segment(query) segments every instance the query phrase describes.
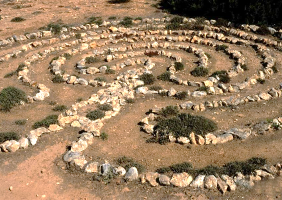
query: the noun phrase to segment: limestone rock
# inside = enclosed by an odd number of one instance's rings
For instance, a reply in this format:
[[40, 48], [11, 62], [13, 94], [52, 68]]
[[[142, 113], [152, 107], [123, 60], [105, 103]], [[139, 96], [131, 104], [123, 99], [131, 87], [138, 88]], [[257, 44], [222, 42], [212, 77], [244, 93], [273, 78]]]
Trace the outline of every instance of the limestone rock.
[[177, 137], [177, 142], [181, 144], [186, 144], [190, 143], [190, 140], [186, 137], [179, 137], [178, 139]]
[[52, 124], [49, 126], [49, 130], [52, 132], [56, 132], [62, 130], [63, 128], [56, 124]]
[[63, 157], [63, 160], [66, 162], [70, 162], [75, 159], [79, 158], [81, 155], [81, 153], [79, 152], [68, 151]]
[[126, 174], [126, 170], [121, 166], [120, 166], [116, 168], [114, 168], [114, 174], [118, 175], [119, 176], [124, 176]]
[[228, 186], [228, 189], [231, 191], [235, 191], [236, 189], [236, 185], [233, 179], [227, 175], [221, 175], [222, 181], [223, 179]]
[[195, 134], [194, 132], [191, 132], [189, 136], [190, 139], [192, 144], [197, 144]]
[[165, 185], [166, 186], [170, 185], [170, 178], [167, 176], [162, 174], [160, 175], [159, 176], [158, 180], [161, 185]]
[[205, 175], [198, 175], [192, 182], [190, 185], [191, 187], [200, 188], [204, 188], [204, 183]]
[[200, 135], [196, 135], [198, 145], [199, 144], [200, 145], [204, 145], [205, 143], [205, 139]]
[[7, 146], [6, 144], [6, 149], [10, 152], [14, 152], [18, 150], [20, 146], [19, 142], [18, 142], [14, 140], [10, 140], [10, 142]]
[[99, 169], [100, 167], [98, 162], [92, 162], [88, 164], [87, 165], [85, 168], [85, 172], [88, 173], [98, 173], [99, 171]]
[[72, 142], [71, 149], [71, 151], [75, 152], [79, 152], [83, 151], [88, 147], [88, 143], [85, 141], [80, 139], [76, 142]]
[[225, 143], [229, 141], [233, 140], [233, 135], [228, 133], [225, 134], [219, 135], [218, 135], [215, 140], [212, 141], [212, 144], [218, 144]]
[[217, 180], [217, 187], [219, 191], [223, 194], [225, 194], [228, 188], [228, 186], [222, 179], [218, 177]]
[[131, 167], [127, 172], [125, 175], [125, 180], [130, 181], [134, 181], [134, 180], [138, 179], [138, 171], [136, 167]]
[[192, 176], [185, 172], [181, 173], [179, 173], [173, 174], [173, 176], [171, 180], [170, 181], [171, 184], [177, 187], [186, 187], [190, 185], [190, 184], [193, 180]]
[[213, 175], [209, 175], [205, 177], [204, 182], [204, 187], [208, 189], [213, 189], [217, 188], [217, 178]]
[[29, 142], [27, 138], [22, 138], [18, 141], [19, 143], [19, 148], [25, 149], [28, 148], [29, 144]]
[[158, 186], [159, 184], [157, 183], [157, 179], [159, 176], [159, 174], [157, 173], [152, 172], [148, 172], [148, 174], [147, 172], [145, 176], [147, 183], [148, 181], [150, 185], [154, 187]]

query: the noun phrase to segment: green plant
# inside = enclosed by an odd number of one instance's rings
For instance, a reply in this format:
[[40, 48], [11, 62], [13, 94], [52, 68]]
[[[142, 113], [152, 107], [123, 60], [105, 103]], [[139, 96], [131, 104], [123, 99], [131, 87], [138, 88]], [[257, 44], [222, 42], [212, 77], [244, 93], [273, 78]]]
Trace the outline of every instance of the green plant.
[[184, 69], [184, 67], [183, 63], [179, 62], [175, 62], [174, 64], [176, 71], [179, 71]]
[[142, 20], [142, 17], [136, 17], [135, 20]]
[[93, 16], [89, 18], [87, 22], [89, 24], [94, 24], [101, 25], [102, 23], [103, 22], [101, 17], [95, 17]]
[[50, 115], [48, 116], [42, 120], [34, 123], [32, 127], [34, 129], [36, 129], [42, 127], [48, 128], [51, 124], [57, 124], [58, 122], [58, 115]]
[[140, 80], [142, 80], [143, 81], [145, 85], [152, 85], [155, 81], [155, 76], [154, 78], [153, 74], [145, 73], [140, 76]]
[[265, 80], [260, 78], [258, 78], [257, 81], [258, 83], [263, 84], [265, 83]]
[[220, 175], [224, 173], [224, 169], [221, 167], [210, 165], [208, 166], [207, 166], [203, 168], [196, 170], [195, 171], [197, 172], [195, 172], [198, 176], [198, 174], [207, 175]]
[[62, 28], [63, 27], [59, 24], [55, 24], [51, 23], [47, 25], [47, 30], [49, 30], [53, 33], [55, 34], [59, 34], [61, 32]]
[[55, 106], [52, 110], [55, 111], [60, 111], [61, 112], [66, 110], [67, 108], [67, 106], [63, 105], [59, 105]]
[[95, 110], [90, 112], [85, 116], [91, 120], [95, 120], [103, 118], [105, 116], [105, 112], [98, 109]]
[[124, 17], [122, 21], [119, 23], [125, 27], [127, 27], [127, 28], [132, 26], [133, 25], [132, 18], [130, 17]]
[[220, 82], [224, 83], [228, 83], [230, 82], [230, 78], [227, 72], [228, 71], [222, 70], [221, 71], [217, 71], [212, 74], [211, 76], [216, 78], [217, 77], [218, 77]]
[[99, 104], [98, 106], [98, 110], [99, 109], [103, 111], [110, 111], [114, 108], [109, 104]]
[[171, 171], [175, 172], [173, 173], [178, 173], [187, 172], [191, 171], [193, 167], [191, 163], [187, 162], [182, 162], [184, 163], [175, 164], [170, 166]]
[[152, 86], [148, 89], [154, 91], [158, 91], [164, 89], [160, 86]]
[[108, 139], [108, 134], [104, 132], [102, 132], [100, 136], [101, 139], [105, 141], [106, 140]]
[[112, 20], [116, 20], [118, 18], [115, 16], [111, 16], [107, 19]]
[[82, 39], [81, 34], [82, 33], [76, 33], [75, 35], [76, 39]]
[[55, 83], [61, 83], [65, 82], [65, 81], [61, 75], [57, 74], [52, 78], [52, 82]]
[[256, 31], [257, 34], [264, 35], [270, 35], [271, 33], [267, 26], [265, 25], [262, 26], [258, 29]]
[[118, 4], [123, 3], [127, 3], [131, 1], [129, 0], [109, 0], [109, 3]]
[[161, 119], [157, 124], [155, 127], [156, 138], [162, 145], [161, 141], [167, 141], [169, 134], [173, 134], [173, 136], [177, 137], [177, 138], [182, 136], [185, 137], [189, 137], [190, 133], [193, 132], [199, 135], [204, 136], [206, 133], [211, 132], [217, 130], [217, 124], [211, 120], [206, 118], [202, 116], [194, 116], [189, 114], [183, 113], [181, 113], [174, 117], [166, 119]]
[[225, 51], [228, 47], [229, 46], [222, 44], [224, 45], [216, 45], [216, 51]]
[[227, 27], [229, 23], [228, 21], [222, 18], [218, 18], [216, 21], [215, 26], [223, 26]]
[[200, 87], [196, 90], [199, 91], [206, 91], [207, 93], [208, 87], [204, 86], [201, 87]]
[[105, 72], [107, 74], [115, 74], [116, 71], [112, 69], [108, 68], [107, 68]]
[[166, 107], [161, 109], [160, 113], [158, 114], [162, 115], [162, 116], [167, 118], [168, 117], [177, 116], [175, 115], [179, 114], [179, 110], [178, 106], [168, 106]]
[[92, 56], [87, 57], [85, 58], [85, 62], [86, 64], [90, 64], [93, 63], [98, 62], [98, 59]]
[[274, 73], [278, 73], [278, 70], [276, 66], [274, 66], [270, 68], [272, 69]]
[[50, 101], [49, 104], [49, 105], [53, 105], [52, 106], [57, 104], [58, 103], [54, 101]]
[[25, 92], [17, 88], [13, 87], [6, 87], [8, 88], [4, 88], [0, 93], [0, 105], [2, 110], [6, 112], [11, 110], [12, 108], [18, 104], [19, 104], [23, 101], [24, 102], [28, 101], [27, 100]]
[[180, 92], [178, 92], [175, 96], [175, 98], [179, 100], [183, 100], [187, 98], [188, 97], [188, 93], [184, 91]]
[[2, 143], [9, 140], [19, 140], [19, 134], [14, 132], [1, 132], [0, 135], [0, 143]]
[[13, 72], [10, 72], [6, 74], [5, 74], [4, 78], [9, 78], [17, 74], [16, 71], [11, 71]]
[[127, 97], [126, 102], [131, 104], [135, 102], [136, 101], [132, 98], [128, 98]]
[[159, 168], [155, 171], [162, 174], [167, 173], [171, 171], [170, 167], [163, 167]]
[[97, 77], [93, 80], [96, 80], [100, 82], [107, 82], [106, 78], [104, 77]]
[[83, 97], [82, 99], [81, 97], [76, 100], [78, 102], [79, 102], [83, 101]]
[[170, 77], [171, 73], [169, 72], [164, 72], [164, 73], [158, 76], [157, 75], [157, 79], [164, 81], [170, 81]]
[[205, 53], [205, 54], [209, 60], [210, 59], [212, 58], [210, 54], [209, 53]]
[[11, 22], [21, 22], [27, 20], [21, 17], [16, 17], [12, 19], [11, 18]]
[[136, 167], [139, 173], [141, 173], [145, 171], [145, 167], [139, 163], [137, 162], [133, 159], [129, 157], [123, 156], [121, 157], [119, 157], [116, 161], [117, 164], [123, 167], [127, 170], [132, 167]]
[[245, 71], [249, 70], [249, 69], [246, 64], [244, 64], [240, 67]]
[[16, 120], [15, 123], [17, 125], [25, 125], [27, 121], [28, 120], [24, 119], [22, 120]]
[[208, 68], [202, 67], [196, 67], [195, 69], [191, 71], [191, 75], [192, 75], [196, 77], [202, 77], [207, 76], [209, 72]]
[[68, 60], [71, 60], [69, 59], [73, 56], [69, 53], [64, 53], [63, 56], [64, 57]]

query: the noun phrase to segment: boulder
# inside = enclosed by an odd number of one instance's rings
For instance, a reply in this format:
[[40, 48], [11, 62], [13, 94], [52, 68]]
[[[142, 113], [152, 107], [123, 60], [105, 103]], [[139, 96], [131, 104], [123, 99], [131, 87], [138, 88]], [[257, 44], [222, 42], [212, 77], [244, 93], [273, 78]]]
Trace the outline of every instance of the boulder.
[[6, 145], [6, 149], [10, 152], [14, 152], [18, 150], [20, 146], [19, 142], [18, 142], [14, 140], [10, 140], [8, 144]]
[[56, 132], [62, 130], [63, 128], [56, 124], [51, 124], [48, 129], [52, 132]]
[[207, 92], [203, 91], [195, 91], [191, 93], [191, 96], [194, 97], [202, 97], [207, 96]]
[[177, 142], [181, 144], [186, 144], [190, 143], [190, 140], [186, 137], [179, 137], [178, 139], [177, 137]]
[[271, 174], [263, 170], [255, 170], [256, 175], [257, 175], [265, 179], [274, 179], [274, 176]]
[[233, 179], [227, 175], [221, 175], [222, 181], [223, 179], [228, 186], [228, 189], [231, 191], [235, 191], [236, 189], [236, 185]]
[[195, 134], [194, 132], [191, 132], [189, 136], [190, 139], [192, 144], [197, 144]]
[[217, 187], [219, 191], [223, 194], [225, 194], [228, 188], [228, 186], [222, 179], [218, 177], [217, 180]]
[[271, 99], [271, 95], [267, 93], [261, 93], [258, 95], [260, 99], [265, 100], [266, 100], [266, 101]]
[[232, 134], [232, 135], [242, 140], [244, 140], [248, 138], [251, 134], [251, 131], [246, 131], [236, 128], [233, 128], [229, 129], [226, 133]]
[[22, 138], [18, 141], [19, 143], [19, 148], [25, 149], [28, 148], [29, 144], [29, 142], [27, 138]]
[[165, 185], [166, 186], [170, 185], [170, 178], [167, 176], [162, 174], [160, 175], [159, 176], [158, 180], [161, 185]]
[[100, 171], [100, 167], [98, 162], [90, 162], [92, 163], [88, 163], [85, 168], [85, 172], [88, 173], [98, 173]]
[[76, 141], [72, 142], [71, 149], [71, 151], [75, 152], [79, 152], [83, 151], [88, 147], [88, 143], [85, 141], [80, 139], [76, 142], [74, 142]]
[[81, 155], [81, 153], [79, 152], [68, 151], [63, 157], [63, 160], [66, 162], [70, 162], [75, 159], [79, 158]]
[[113, 168], [112, 168], [111, 164], [107, 163], [105, 163], [101, 165], [101, 171], [103, 176], [105, 176], [110, 173], [113, 172]]
[[193, 180], [192, 176], [185, 172], [181, 173], [179, 173], [173, 174], [172, 179], [171, 178], [170, 182], [173, 186], [180, 187], [186, 187], [190, 185], [190, 184]]
[[197, 143], [200, 145], [204, 145], [205, 143], [205, 139], [200, 135], [196, 135]]
[[198, 175], [192, 182], [190, 185], [191, 187], [200, 188], [204, 188], [204, 183], [205, 175]]
[[213, 134], [209, 133], [205, 135], [205, 144], [211, 144], [213, 140], [216, 140], [216, 136]]
[[148, 172], [147, 174], [146, 172], [145, 178], [148, 183], [152, 186], [155, 187], [159, 185], [157, 182], [157, 178], [159, 177], [159, 174], [154, 172]]
[[138, 171], [136, 167], [131, 167], [127, 172], [125, 175], [125, 180], [130, 181], [134, 181], [134, 180], [138, 179]]
[[204, 187], [208, 189], [213, 189], [217, 188], [217, 178], [213, 175], [209, 175], [205, 177], [204, 182]]
[[218, 144], [225, 143], [229, 141], [233, 140], [233, 135], [228, 133], [224, 133], [226, 134], [218, 135], [212, 142], [212, 144]]
[[177, 92], [178, 91], [173, 88], [170, 88], [168, 92], [168, 96], [172, 96], [176, 95]]
[[118, 166], [120, 167], [114, 168], [113, 172], [114, 170], [114, 174], [118, 175], [119, 176], [124, 176], [126, 173], [126, 171], [122, 166]]

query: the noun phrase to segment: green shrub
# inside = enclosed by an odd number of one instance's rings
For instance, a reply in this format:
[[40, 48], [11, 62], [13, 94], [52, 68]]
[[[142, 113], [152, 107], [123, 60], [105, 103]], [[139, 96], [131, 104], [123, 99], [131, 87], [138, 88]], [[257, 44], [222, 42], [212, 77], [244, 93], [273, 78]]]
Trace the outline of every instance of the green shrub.
[[98, 59], [92, 56], [87, 57], [85, 58], [85, 62], [86, 64], [90, 64], [93, 63], [98, 62]]
[[182, 136], [185, 137], [189, 137], [190, 133], [194, 132], [199, 135], [203, 136], [209, 132], [213, 132], [213, 131], [217, 130], [217, 124], [211, 120], [206, 118], [202, 116], [193, 116], [189, 114], [184, 113], [180, 114], [179, 114], [175, 117], [164, 119], [159, 120], [159, 121], [155, 127], [156, 138], [162, 145], [161, 141], [167, 141], [169, 134], [173, 134], [177, 138]]
[[127, 27], [127, 28], [132, 26], [133, 25], [132, 18], [130, 17], [124, 17], [122, 21], [119, 23], [125, 27]]
[[99, 106], [98, 104], [98, 109], [102, 110], [103, 111], [110, 111], [114, 108], [109, 104], [100, 104]]
[[67, 106], [63, 105], [59, 105], [55, 106], [52, 110], [55, 111], [57, 111], [61, 112], [66, 110], [67, 108]]
[[71, 60], [69, 59], [73, 56], [72, 55], [68, 53], [64, 53], [63, 56], [64, 57], [68, 60]]
[[9, 78], [17, 74], [16, 71], [11, 71], [13, 72], [10, 72], [6, 74], [5, 74], [4, 78]]
[[127, 3], [131, 1], [129, 0], [109, 0], [109, 3], [118, 4], [123, 3]]
[[27, 121], [28, 120], [24, 119], [22, 120], [16, 120], [15, 123], [17, 125], [25, 125]]
[[106, 140], [108, 139], [108, 134], [104, 132], [102, 132], [100, 136], [101, 139], [105, 141]]
[[58, 115], [52, 115], [48, 116], [44, 119], [40, 121], [34, 123], [32, 127], [34, 129], [36, 129], [42, 127], [48, 128], [51, 124], [57, 124], [58, 122]]
[[107, 74], [115, 74], [116, 71], [112, 69], [108, 68], [107, 68], [105, 72]]
[[49, 105], [53, 105], [52, 106], [57, 104], [58, 103], [54, 101], [50, 101], [49, 104]]
[[12, 132], [1, 132], [0, 135], [0, 143], [2, 143], [8, 140], [19, 140], [20, 137], [19, 137], [18, 133]]
[[136, 101], [132, 98], [128, 98], [127, 97], [126, 102], [131, 104], [135, 102]]
[[145, 73], [140, 76], [140, 80], [142, 80], [143, 81], [145, 85], [150, 85], [154, 84], [155, 80], [155, 76], [154, 78], [153, 74]]
[[155, 171], [162, 174], [167, 173], [171, 171], [170, 167], [163, 167], [159, 168]]
[[166, 118], [168, 117], [177, 116], [175, 115], [179, 114], [179, 110], [178, 106], [168, 106], [166, 107], [161, 109], [160, 113], [159, 114]]
[[159, 52], [158, 51], [154, 51], [150, 50], [152, 51], [147, 51], [146, 50], [145, 55], [149, 57], [158, 56], [159, 54]]
[[136, 17], [135, 20], [142, 20], [142, 17]]
[[209, 72], [208, 68], [202, 67], [196, 67], [195, 69], [191, 71], [191, 75], [192, 75], [196, 77], [202, 77], [207, 76]]
[[6, 87], [8, 88], [4, 88], [0, 93], [0, 102], [1, 110], [2, 110], [6, 112], [11, 110], [16, 105], [21, 103], [21, 101], [26, 102], [27, 100], [25, 92], [17, 88], [13, 87]]
[[76, 100], [78, 102], [79, 102], [83, 101], [83, 97], [82, 99], [81, 97]]
[[158, 91], [164, 89], [160, 86], [152, 86], [148, 89], [154, 91]]
[[11, 22], [21, 22], [27, 20], [21, 17], [16, 17], [12, 19], [11, 18]]
[[227, 72], [228, 71], [222, 70], [221, 71], [217, 71], [212, 74], [211, 76], [216, 78], [217, 77], [218, 77], [220, 82], [224, 83], [228, 83], [230, 82], [230, 78]]
[[183, 63], [179, 62], [175, 62], [175, 65], [174, 63], [176, 71], [179, 71], [184, 69], [184, 67]]
[[210, 54], [209, 53], [205, 53], [205, 54], [209, 60], [210, 59], [212, 58]]
[[278, 70], [276, 66], [274, 66], [270, 68], [272, 69], [274, 73], [278, 73]]
[[57, 74], [52, 78], [52, 82], [55, 83], [61, 83], [65, 82], [65, 81], [61, 75]]
[[228, 47], [229, 46], [222, 44], [224, 45], [216, 45], [216, 51], [225, 51]]
[[98, 109], [95, 110], [90, 112], [85, 116], [91, 120], [95, 120], [103, 118], [105, 116], [105, 112]]
[[266, 25], [261, 26], [258, 30], [256, 30], [257, 35], [258, 34], [263, 35], [269, 35], [272, 33], [270, 31]]
[[133, 159], [129, 157], [123, 156], [119, 158], [116, 161], [117, 164], [123, 167], [127, 170], [132, 167], [136, 167], [139, 173], [141, 173], [145, 171], [145, 167], [139, 163], [137, 162]]
[[227, 27], [229, 22], [226, 20], [222, 18], [218, 18], [216, 21], [215, 26], [222, 26]]
[[111, 16], [107, 19], [112, 20], [116, 20], [118, 18], [115, 16]]
[[175, 164], [170, 166], [171, 171], [173, 171], [175, 173], [190, 172], [193, 168], [192, 164], [188, 162], [182, 162], [184, 163]]
[[180, 92], [178, 92], [175, 96], [175, 98], [179, 100], [183, 100], [187, 98], [188, 97], [188, 93], [184, 91]]
[[203, 91], [207, 92], [208, 88], [209, 87], [203, 86], [201, 87], [200, 87], [196, 90], [199, 91]]
[[197, 176], [198, 174], [207, 175], [220, 175], [224, 173], [224, 171], [222, 167], [212, 166], [214, 165], [209, 165], [209, 166], [196, 170]]
[[249, 69], [246, 64], [244, 64], [240, 67], [245, 71], [249, 70]]
[[75, 36], [76, 39], [82, 39], [81, 34], [82, 33], [76, 33]]
[[55, 34], [59, 34], [61, 32], [62, 28], [63, 27], [59, 24], [55, 24], [51, 23], [47, 25], [47, 30], [49, 30], [53, 33]]
[[101, 25], [103, 22], [101, 17], [95, 17], [93, 16], [89, 18], [87, 22], [89, 24], [94, 24]]
[[164, 81], [170, 81], [170, 79], [171, 73], [169, 72], [164, 72], [164, 73], [158, 76], [157, 75], [157, 79]]
[[260, 78], [258, 78], [257, 81], [258, 83], [263, 84], [265, 83], [265, 80]]
[[173, 18], [170, 20], [170, 23], [179, 23], [179, 24], [183, 23], [183, 17], [177, 16]]
[[106, 78], [104, 77], [97, 77], [93, 80], [96, 80], [100, 82], [107, 82]]

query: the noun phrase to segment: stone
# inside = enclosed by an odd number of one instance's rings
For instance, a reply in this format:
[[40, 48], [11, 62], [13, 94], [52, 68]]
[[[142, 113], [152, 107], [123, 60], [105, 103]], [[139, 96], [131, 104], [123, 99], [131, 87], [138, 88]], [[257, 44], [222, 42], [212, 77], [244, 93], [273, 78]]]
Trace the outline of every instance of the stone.
[[98, 162], [90, 162], [92, 163], [88, 163], [85, 168], [85, 172], [88, 173], [99, 173], [100, 170], [99, 169], [100, 167]]
[[56, 132], [62, 130], [63, 128], [56, 124], [51, 124], [48, 129], [52, 132]]
[[159, 176], [158, 180], [161, 185], [168, 186], [170, 185], [170, 178], [167, 176], [162, 174], [160, 175]]
[[81, 127], [81, 123], [80, 125], [79, 121], [74, 121], [71, 123], [71, 127], [79, 127], [77, 128]]
[[154, 125], [146, 124], [145, 123], [142, 127], [142, 130], [149, 134], [153, 134], [154, 132]]
[[71, 151], [75, 152], [79, 152], [83, 151], [88, 147], [88, 143], [85, 141], [80, 139], [76, 142], [74, 142], [76, 141], [72, 142], [71, 149]]
[[255, 173], [259, 176], [265, 179], [274, 179], [274, 176], [271, 174], [263, 170], [255, 170]]
[[194, 132], [191, 132], [189, 136], [190, 140], [192, 144], [197, 144], [195, 134]]
[[118, 166], [120, 167], [114, 168], [113, 172], [114, 170], [114, 174], [118, 175], [119, 176], [124, 176], [126, 173], [126, 171], [122, 166]]
[[111, 165], [112, 164], [106, 163], [105, 163], [101, 165], [101, 172], [103, 176], [105, 176], [113, 171], [113, 169]]
[[19, 142], [18, 142], [14, 140], [10, 140], [9, 144], [7, 146], [6, 144], [6, 149], [10, 152], [14, 152], [18, 150], [20, 146]]
[[63, 157], [63, 160], [66, 162], [70, 162], [75, 159], [78, 159], [81, 155], [81, 153], [79, 152], [68, 151]]
[[185, 172], [181, 173], [177, 173], [173, 174], [172, 179], [171, 178], [170, 182], [173, 186], [180, 187], [186, 187], [190, 185], [190, 184], [193, 180], [192, 176]]
[[168, 92], [168, 96], [172, 96], [176, 95], [177, 92], [178, 91], [173, 88], [170, 88]]
[[213, 140], [216, 140], [216, 136], [213, 134], [209, 133], [205, 135], [205, 144], [211, 144]]
[[125, 180], [129, 181], [133, 181], [138, 179], [138, 171], [136, 167], [131, 167], [127, 172], [125, 175]]
[[222, 181], [223, 179], [228, 186], [228, 190], [231, 191], [235, 191], [237, 186], [236, 185], [234, 181], [230, 176], [226, 175], [221, 175]]
[[22, 138], [18, 141], [19, 143], [19, 148], [24, 149], [28, 148], [29, 144], [29, 142], [27, 138]]
[[209, 175], [205, 177], [204, 182], [204, 187], [208, 189], [216, 189], [217, 187], [217, 178], [213, 175]]
[[224, 133], [226, 134], [218, 135], [212, 142], [212, 144], [220, 144], [225, 143], [229, 141], [233, 140], [233, 135], [228, 133]]
[[77, 77], [75, 76], [70, 76], [67, 81], [68, 84], [72, 84], [76, 81]]
[[147, 174], [146, 172], [145, 178], [147, 182], [149, 182], [150, 185], [154, 187], [158, 186], [159, 184], [157, 183], [157, 179], [159, 176], [159, 174], [154, 172], [148, 172]]
[[237, 185], [245, 188], [250, 189], [254, 186], [254, 182], [250, 180], [242, 179], [244, 178], [239, 177], [235, 176], [237, 177], [234, 177], [234, 181]]
[[191, 93], [191, 96], [194, 97], [202, 97], [207, 96], [207, 92], [203, 91], [195, 91]]
[[229, 133], [238, 138], [242, 140], [244, 140], [248, 138], [251, 134], [251, 131], [247, 131], [241, 130], [237, 128], [232, 128], [230, 129], [225, 133]]
[[271, 99], [271, 95], [267, 93], [260, 93], [258, 96], [261, 98], [259, 99], [265, 100], [266, 100], [266, 101]]
[[192, 182], [190, 185], [190, 187], [200, 188], [204, 188], [204, 183], [205, 175], [198, 175]]
[[186, 144], [190, 143], [190, 140], [186, 137], [179, 137], [178, 139], [177, 137], [177, 142], [181, 144]]
[[207, 81], [203, 81], [204, 86], [207, 87], [213, 87], [213, 82], [209, 80], [205, 80]]
[[217, 187], [219, 191], [223, 194], [225, 194], [228, 188], [228, 186], [222, 179], [218, 177], [217, 180]]
[[204, 145], [205, 143], [205, 139], [200, 135], [196, 135], [197, 143], [200, 145]]
[[79, 157], [74, 159], [70, 162], [70, 164], [76, 166], [74, 167], [79, 167], [81, 169], [85, 168], [84, 167], [87, 163], [87, 162], [84, 156], [83, 155]]

